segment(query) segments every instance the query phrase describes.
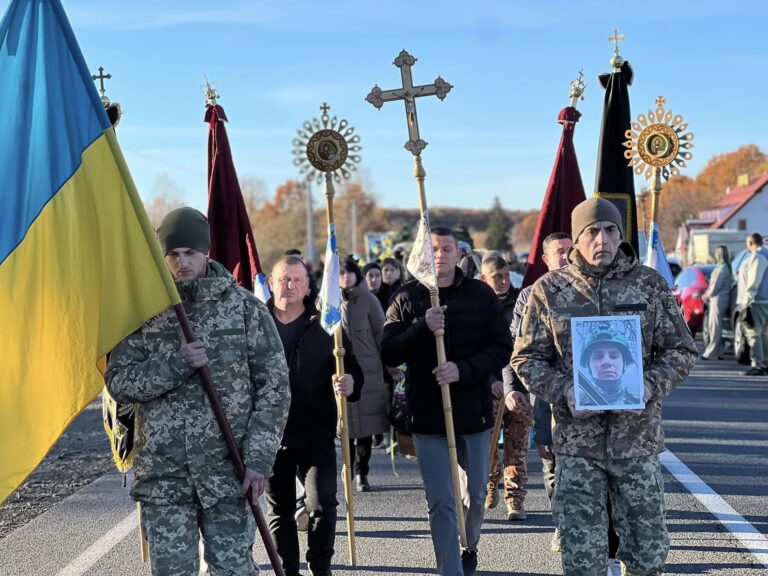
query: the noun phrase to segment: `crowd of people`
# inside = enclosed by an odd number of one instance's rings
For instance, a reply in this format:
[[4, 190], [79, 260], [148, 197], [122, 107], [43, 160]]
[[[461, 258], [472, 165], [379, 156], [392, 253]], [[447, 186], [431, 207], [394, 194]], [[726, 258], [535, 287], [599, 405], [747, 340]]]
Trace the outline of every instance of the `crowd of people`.
[[[625, 239], [620, 213], [609, 201], [593, 198], [582, 203], [572, 214], [572, 235], [554, 232], [543, 241], [543, 260], [550, 272], [522, 291], [511, 282], [514, 263], [496, 251], [479, 255], [464, 251], [453, 230], [436, 226], [431, 232], [440, 305], [433, 306], [427, 286], [409, 278], [401, 260], [391, 258], [364, 264], [349, 256], [340, 265], [345, 374], [337, 374], [333, 340], [322, 328], [314, 280], [297, 250], [288, 250], [268, 274], [272, 298], [265, 304], [237, 285], [229, 272], [208, 257], [210, 234], [204, 216], [191, 208], [175, 209], [164, 218], [157, 233], [197, 338], [185, 342], [167, 310], [149, 321], [112, 351], [106, 375], [107, 390], [119, 402], [135, 404], [137, 428], [132, 496], [141, 504], [141, 523], [149, 542], [152, 573], [165, 576], [198, 574], [198, 539], [202, 539], [205, 562], [213, 575], [258, 574], [252, 559], [254, 531], [247, 500], [266, 494], [269, 525], [286, 576], [300, 576], [299, 531], [307, 531], [307, 565], [311, 576], [332, 574], [337, 512], [337, 396], [346, 396], [355, 489], [362, 494], [377, 487], [368, 467], [374, 445], [406, 446], [411, 438], [423, 484], [437, 573], [446, 576], [472, 576], [482, 561], [480, 539], [485, 513], [504, 500], [508, 521], [524, 522], [530, 428], [540, 457], [555, 524], [551, 550], [561, 553], [565, 575], [592, 576], [623, 570], [626, 575], [661, 575], [669, 545], [658, 455], [664, 448], [661, 418], [662, 401], [686, 376], [698, 356], [693, 339], [662, 276], [641, 264]], [[583, 364], [597, 383], [614, 369], [617, 380], [627, 366], [601, 368], [601, 362], [618, 362], [605, 347], [623, 345], [615, 334], [588, 345], [580, 358], [573, 358], [571, 318], [623, 315], [640, 317], [643, 408], [634, 410], [577, 408], [573, 373]], [[239, 482], [195, 371], [209, 369], [245, 464], [245, 478]], [[451, 397], [464, 526], [459, 530], [442, 397], [446, 386]], [[756, 347], [755, 367], [768, 369], [768, 295], [750, 290], [756, 337], [764, 337], [765, 350]], [[404, 414], [391, 418], [393, 391], [405, 385]], [[491, 431], [498, 418], [503, 430], [503, 451], [491, 445]], [[446, 361], [439, 361], [434, 336], [444, 335]], [[758, 254], [755, 266], [768, 267], [768, 260]], [[398, 424], [397, 434], [385, 439], [393, 422]], [[717, 358], [719, 348], [705, 352]]]

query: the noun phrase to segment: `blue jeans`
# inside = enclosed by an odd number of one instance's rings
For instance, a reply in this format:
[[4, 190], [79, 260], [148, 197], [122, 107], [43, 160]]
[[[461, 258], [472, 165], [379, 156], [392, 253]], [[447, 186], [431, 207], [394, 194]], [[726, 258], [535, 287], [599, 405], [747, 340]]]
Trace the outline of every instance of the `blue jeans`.
[[[445, 436], [437, 435], [413, 434], [417, 459], [424, 485], [429, 514], [430, 530], [438, 571], [441, 576], [463, 576], [461, 561], [458, 530], [447, 441]], [[476, 551], [485, 511], [485, 492], [489, 469], [489, 451], [490, 429], [480, 433], [456, 436], [457, 453], [468, 548]]]

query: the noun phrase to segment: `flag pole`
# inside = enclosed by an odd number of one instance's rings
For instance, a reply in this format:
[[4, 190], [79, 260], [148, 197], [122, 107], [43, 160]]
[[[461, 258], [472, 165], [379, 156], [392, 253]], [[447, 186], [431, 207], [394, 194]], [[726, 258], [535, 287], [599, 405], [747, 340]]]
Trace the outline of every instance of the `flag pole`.
[[502, 397], [499, 401], [499, 405], [496, 418], [492, 432], [489, 453], [489, 458], [490, 465], [493, 469], [494, 463], [494, 456], [498, 459], [498, 441], [505, 411], [505, 403]]
[[653, 184], [651, 188], [651, 219], [648, 232], [648, 239], [651, 239], [653, 233], [654, 225], [657, 221], [660, 198], [660, 194], [662, 189], [662, 169], [659, 165], [653, 168]]
[[[238, 478], [243, 481], [246, 469], [236, 442], [223, 409], [221, 402], [213, 385], [208, 367], [205, 365], [197, 369], [205, 392], [209, 400], [227, 446], [230, 457], [233, 461]], [[271, 564], [276, 576], [285, 576], [281, 561], [262, 511], [258, 504], [252, 502], [250, 488], [246, 496]], [[182, 304], [176, 304], [173, 308], [182, 330], [186, 342], [192, 342], [196, 340], [190, 323], [185, 310]]]
[[[345, 502], [348, 539], [349, 562], [352, 566], [356, 566], [355, 528], [352, 491], [351, 458], [350, 450], [347, 405], [347, 398], [341, 395], [336, 396], [339, 419], [343, 463], [342, 470], [342, 477]], [[339, 378], [345, 373], [344, 364], [345, 351], [343, 346], [342, 331], [342, 325], [340, 322], [334, 332], [334, 349], [333, 353], [336, 360], [336, 374]], [[326, 200], [326, 210], [329, 229], [334, 223], [333, 201], [335, 193], [333, 182], [333, 176], [331, 172], [325, 172], [325, 180], [324, 193]]]
[[[450, 394], [450, 386], [446, 384], [440, 386], [441, 392], [451, 473], [457, 522], [461, 545], [464, 549], [468, 547], [458, 466], [458, 461], [453, 416], [453, 411]], [[424, 181], [426, 174], [420, 155], [414, 155], [414, 176], [417, 182], [420, 209], [422, 220], [427, 214], [427, 205]], [[441, 328], [433, 332], [436, 342], [438, 366], [447, 362], [444, 340], [445, 330]], [[438, 286], [429, 286], [431, 308], [440, 308]], [[425, 242], [431, 242], [431, 238], [426, 238]]]

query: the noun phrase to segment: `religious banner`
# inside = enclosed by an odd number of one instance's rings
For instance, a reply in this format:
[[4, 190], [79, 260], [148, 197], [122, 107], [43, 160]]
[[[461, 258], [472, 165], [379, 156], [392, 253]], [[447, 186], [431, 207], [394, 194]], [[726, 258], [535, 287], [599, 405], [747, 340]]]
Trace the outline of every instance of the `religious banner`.
[[642, 337], [639, 316], [635, 315], [600, 317], [575, 317], [571, 319], [574, 388], [577, 410], [587, 410], [591, 411], [645, 409], [643, 398], [644, 393], [642, 355]]
[[544, 240], [550, 233], [559, 232], [571, 234], [571, 213], [576, 206], [586, 199], [573, 141], [575, 127], [581, 116], [575, 106], [579, 98], [583, 98], [583, 92], [586, 86], [580, 73], [579, 79], [572, 81], [570, 90], [571, 106], [561, 109], [557, 121], [563, 126], [561, 138], [535, 231], [523, 282], [523, 287], [531, 285], [548, 270], [542, 258]]
[[339, 280], [340, 272], [340, 265], [337, 244], [335, 224], [331, 223], [328, 227], [328, 237], [325, 255], [325, 263], [320, 294], [321, 310], [321, 324], [329, 335], [333, 335], [341, 322], [341, 312], [342, 298]]
[[264, 303], [271, 297], [261, 265], [252, 228], [235, 169], [225, 125], [227, 118], [223, 108], [215, 102], [219, 94], [208, 84], [206, 94], [208, 101], [204, 120], [209, 126], [208, 153], [208, 206], [207, 213], [211, 234], [210, 257], [225, 266], [234, 276], [238, 284], [251, 291]]
[[633, 71], [629, 63], [619, 55], [618, 41], [625, 38], [616, 31], [613, 37], [608, 40], [615, 42], [615, 52], [611, 60], [612, 72], [599, 75], [600, 84], [606, 90], [598, 151], [597, 168], [595, 184], [595, 196], [609, 200], [618, 208], [622, 216], [624, 231], [624, 240], [631, 244], [637, 254], [639, 252], [636, 201], [635, 195], [633, 171], [627, 164], [624, 156], [625, 148], [623, 144], [626, 139], [625, 132], [631, 128], [631, 116], [628, 89], [633, 79]]
[[407, 266], [408, 271], [418, 280], [427, 287], [433, 289], [437, 289], [436, 269], [431, 236], [431, 230], [429, 220], [429, 214], [426, 210], [420, 220], [418, 232], [411, 252], [408, 259]]

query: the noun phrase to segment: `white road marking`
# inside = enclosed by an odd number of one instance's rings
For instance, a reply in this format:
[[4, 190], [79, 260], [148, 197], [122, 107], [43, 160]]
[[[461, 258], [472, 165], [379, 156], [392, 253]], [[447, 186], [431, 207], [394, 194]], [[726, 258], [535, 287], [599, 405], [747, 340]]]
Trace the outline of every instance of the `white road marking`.
[[94, 543], [78, 557], [63, 569], [58, 572], [57, 576], [81, 576], [92, 567], [112, 549], [124, 539], [128, 534], [138, 527], [138, 515], [135, 509], [118, 524]]
[[671, 452], [667, 450], [660, 455], [661, 462], [674, 477], [725, 527], [730, 531], [733, 535], [764, 567], [768, 568], [768, 539], [756, 529], [721, 497]]

